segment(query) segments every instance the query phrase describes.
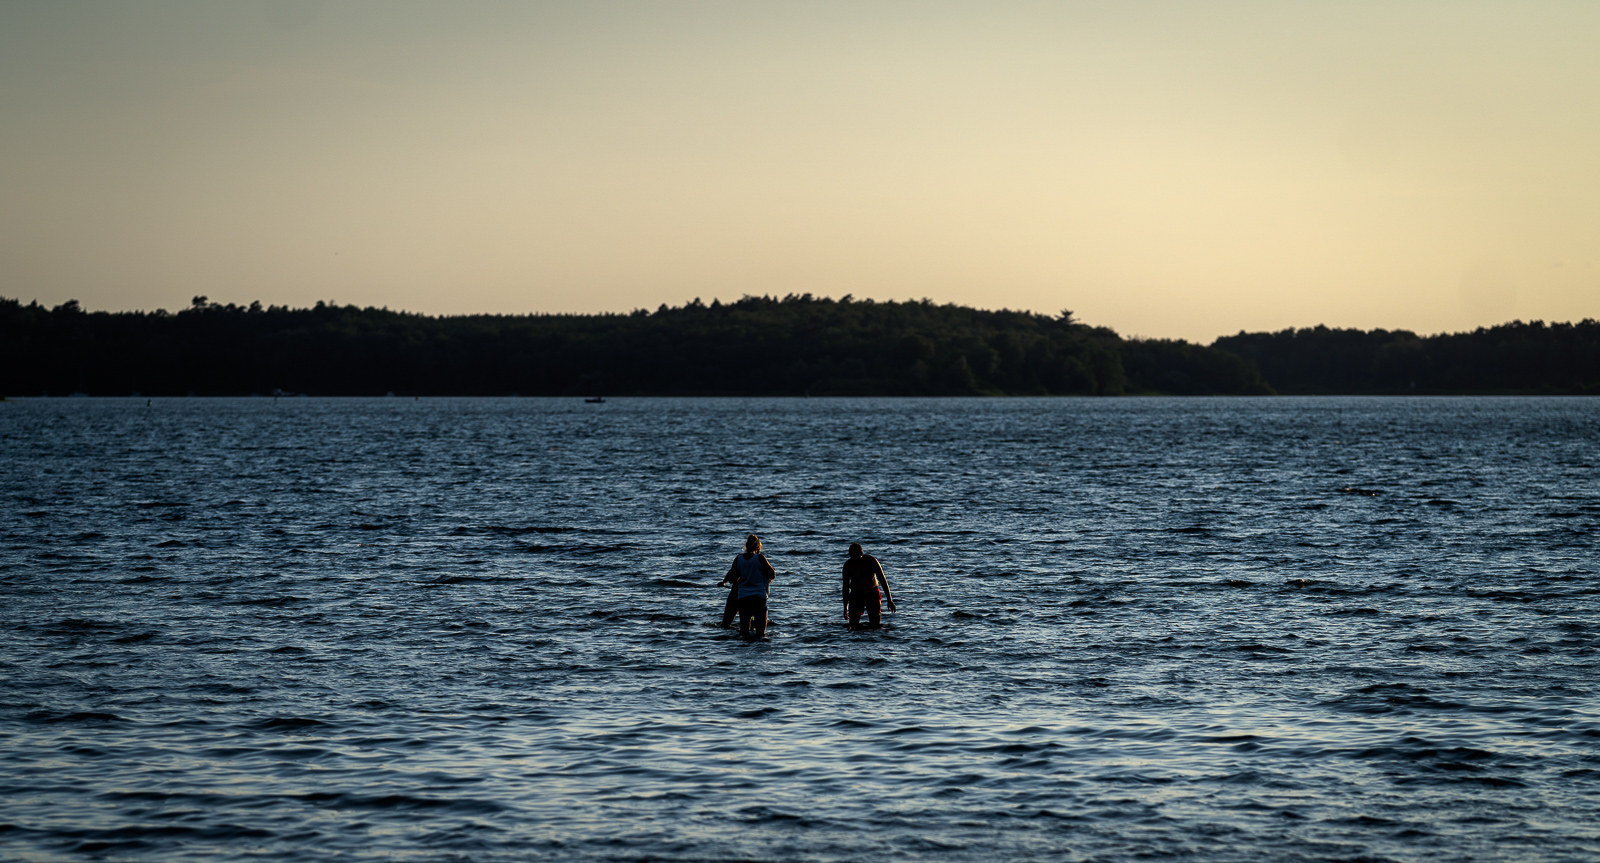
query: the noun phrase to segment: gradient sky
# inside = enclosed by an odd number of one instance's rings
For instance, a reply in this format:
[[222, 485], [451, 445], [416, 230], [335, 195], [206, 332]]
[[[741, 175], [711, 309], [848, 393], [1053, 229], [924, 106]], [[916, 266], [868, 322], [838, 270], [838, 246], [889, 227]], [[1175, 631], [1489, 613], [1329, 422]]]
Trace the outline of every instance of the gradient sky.
[[4, 0], [0, 15], [0, 296], [54, 305], [75, 297], [89, 309], [181, 309], [198, 293], [220, 302], [309, 305], [320, 299], [433, 313], [612, 311], [789, 292], [1074, 313], [1125, 335], [1209, 340], [1230, 332], [1318, 325], [1454, 331], [1511, 320], [1600, 318], [1600, 2], [1402, 2], [881, 2], [413, 2]]

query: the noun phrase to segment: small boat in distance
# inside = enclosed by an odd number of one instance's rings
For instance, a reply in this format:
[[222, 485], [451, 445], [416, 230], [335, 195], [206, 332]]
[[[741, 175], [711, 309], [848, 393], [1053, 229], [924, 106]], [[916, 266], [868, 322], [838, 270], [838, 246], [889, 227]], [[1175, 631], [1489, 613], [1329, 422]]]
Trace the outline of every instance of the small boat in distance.
[[586, 398], [584, 402], [591, 404], [600, 404], [605, 402], [605, 397], [596, 395], [598, 396]]

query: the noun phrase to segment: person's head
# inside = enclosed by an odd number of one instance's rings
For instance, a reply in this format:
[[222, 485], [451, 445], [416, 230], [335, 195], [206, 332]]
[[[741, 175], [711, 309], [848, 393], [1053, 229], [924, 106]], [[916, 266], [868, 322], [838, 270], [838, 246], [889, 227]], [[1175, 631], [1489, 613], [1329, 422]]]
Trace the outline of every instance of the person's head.
[[849, 555], [851, 559], [860, 558], [863, 554], [863, 547], [858, 543], [851, 543], [849, 547]]
[[759, 553], [762, 549], [762, 541], [756, 534], [751, 534], [746, 537], [745, 546], [746, 552], [755, 553]]

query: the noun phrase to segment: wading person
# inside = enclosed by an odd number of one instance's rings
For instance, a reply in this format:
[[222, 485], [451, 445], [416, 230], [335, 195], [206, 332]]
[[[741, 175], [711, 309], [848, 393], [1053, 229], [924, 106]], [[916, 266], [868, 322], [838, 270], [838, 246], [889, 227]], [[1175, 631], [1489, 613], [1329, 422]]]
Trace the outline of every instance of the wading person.
[[849, 557], [843, 566], [842, 594], [844, 606], [844, 615], [851, 629], [860, 628], [860, 619], [864, 611], [867, 615], [871, 627], [881, 626], [880, 585], [882, 600], [887, 602], [891, 611], [896, 609], [882, 566], [876, 558], [865, 553], [859, 543], [852, 543], [849, 547]]
[[[732, 582], [738, 597], [738, 610], [740, 621], [740, 635], [749, 638], [753, 629], [755, 638], [764, 638], [767, 624], [767, 601], [771, 583], [776, 577], [775, 570], [762, 553], [762, 542], [754, 533], [746, 538], [744, 553], [736, 557], [722, 583]], [[725, 611], [725, 624], [728, 619]]]

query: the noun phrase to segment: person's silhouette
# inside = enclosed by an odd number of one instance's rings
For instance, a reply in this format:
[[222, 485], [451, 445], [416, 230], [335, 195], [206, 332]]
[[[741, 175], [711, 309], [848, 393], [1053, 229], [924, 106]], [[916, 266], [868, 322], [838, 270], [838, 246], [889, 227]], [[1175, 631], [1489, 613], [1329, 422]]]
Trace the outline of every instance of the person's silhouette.
[[864, 611], [867, 615], [871, 627], [881, 626], [880, 585], [882, 601], [886, 601], [891, 611], [897, 609], [881, 564], [874, 556], [865, 554], [860, 543], [852, 543], [849, 548], [849, 557], [843, 566], [842, 595], [844, 606], [844, 615], [851, 628], [860, 628], [859, 621]]
[[[770, 590], [770, 584], [776, 577], [775, 570], [762, 553], [762, 542], [756, 534], [749, 534], [746, 539], [744, 552], [735, 558], [728, 572], [719, 584], [731, 582], [734, 586], [733, 591], [737, 593], [741, 636], [750, 637], [753, 629], [755, 638], [764, 638], [767, 624], [767, 602]], [[725, 625], [730, 622], [725, 605], [724, 619]]]

